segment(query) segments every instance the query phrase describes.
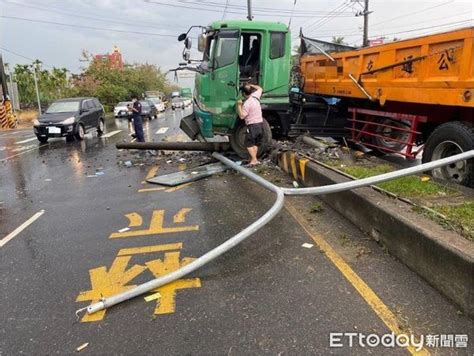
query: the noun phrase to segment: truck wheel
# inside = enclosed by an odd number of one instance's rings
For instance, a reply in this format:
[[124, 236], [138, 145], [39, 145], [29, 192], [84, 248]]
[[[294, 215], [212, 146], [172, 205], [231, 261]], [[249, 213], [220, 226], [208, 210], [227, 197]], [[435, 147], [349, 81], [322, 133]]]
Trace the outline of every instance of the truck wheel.
[[[396, 151], [398, 152], [404, 149], [407, 145], [402, 143], [396, 142], [381, 137], [373, 136], [372, 139], [372, 143], [382, 148], [373, 148], [382, 153], [394, 153], [391, 151]], [[400, 131], [388, 127], [376, 126], [375, 129], [375, 133], [382, 136], [400, 141], [408, 142], [410, 134], [408, 132]], [[405, 129], [410, 128], [410, 123], [405, 121], [396, 121], [388, 119], [384, 119], [378, 122], [381, 124], [388, 125]], [[384, 148], [389, 149], [384, 151]]]
[[[425, 144], [423, 153], [422, 162], [424, 163], [440, 159], [464, 152], [474, 149], [474, 132], [473, 128], [461, 122], [448, 122], [437, 127], [428, 138]], [[434, 177], [454, 182], [465, 186], [474, 187], [474, 158], [466, 161], [462, 161], [436, 169], [431, 172]]]
[[[235, 153], [237, 153], [239, 157], [245, 159], [249, 158], [248, 152], [245, 146], [246, 125], [243, 122], [239, 123], [232, 136], [230, 136], [230, 144]], [[264, 118], [263, 123], [263, 139], [258, 151], [258, 157], [260, 157], [271, 149], [272, 141], [272, 136], [271, 129], [267, 121]]]

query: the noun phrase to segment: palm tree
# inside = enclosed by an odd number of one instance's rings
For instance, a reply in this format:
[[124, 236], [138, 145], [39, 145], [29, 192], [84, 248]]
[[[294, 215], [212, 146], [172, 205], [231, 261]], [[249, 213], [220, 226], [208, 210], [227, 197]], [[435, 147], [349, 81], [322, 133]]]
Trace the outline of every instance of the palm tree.
[[344, 37], [338, 37], [334, 36], [332, 39], [332, 43], [337, 44], [341, 44], [341, 45], [345, 44], [344, 39]]

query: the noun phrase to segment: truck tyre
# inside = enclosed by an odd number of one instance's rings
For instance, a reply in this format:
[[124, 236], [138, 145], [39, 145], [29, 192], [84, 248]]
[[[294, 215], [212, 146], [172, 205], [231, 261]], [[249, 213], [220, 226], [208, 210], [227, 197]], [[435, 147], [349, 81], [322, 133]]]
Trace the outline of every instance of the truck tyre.
[[[394, 150], [398, 152], [404, 149], [407, 145], [405, 144], [388, 140], [381, 137], [374, 136], [372, 139], [372, 143], [383, 148], [372, 148], [382, 153], [393, 153]], [[410, 135], [410, 133], [389, 128], [380, 126], [375, 126], [375, 134], [376, 134], [400, 141], [408, 142]], [[378, 122], [381, 124], [388, 125], [405, 129], [410, 129], [410, 123], [405, 121], [397, 121], [389, 119], [384, 119]], [[387, 150], [382, 149], [387, 147]]]
[[[241, 158], [245, 159], [249, 158], [248, 152], [245, 146], [246, 125], [241, 121], [236, 128], [234, 132], [230, 138], [230, 144], [235, 153]], [[257, 156], [260, 157], [271, 149], [272, 141], [272, 134], [270, 126], [264, 118], [263, 123], [263, 136], [262, 143], [259, 148]]]
[[[474, 132], [473, 128], [462, 122], [448, 122], [437, 127], [428, 138], [425, 144], [422, 158], [422, 162], [425, 163], [454, 155], [474, 149]], [[430, 173], [436, 178], [439, 178], [470, 187], [474, 187], [474, 158], [466, 161], [462, 161], [443, 167], [434, 170]]]

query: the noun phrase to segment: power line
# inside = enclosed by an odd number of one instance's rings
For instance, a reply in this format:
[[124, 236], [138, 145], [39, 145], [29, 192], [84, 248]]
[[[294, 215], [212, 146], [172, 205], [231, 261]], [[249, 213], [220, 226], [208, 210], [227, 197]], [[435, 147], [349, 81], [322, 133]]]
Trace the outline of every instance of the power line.
[[[313, 28], [326, 19], [331, 15], [336, 12], [340, 9], [346, 4], [346, 0], [344, 0], [340, 5], [329, 12], [329, 13], [325, 18], [321, 19], [317, 19], [313, 24], [309, 24], [309, 26], [304, 30], [307, 31], [308, 31]], [[308, 21], [306, 20], [300, 24], [300, 28], [306, 22]]]
[[[291, 15], [292, 12], [296, 14], [316, 14], [325, 15], [329, 12], [325, 11], [317, 11], [293, 10], [292, 8], [282, 9], [284, 8], [266, 7], [256, 7], [252, 6], [252, 11], [256, 11], [269, 12], [281, 14], [282, 13], [286, 13]], [[196, 0], [177, 0], [178, 2], [191, 5], [192, 4], [202, 6], [206, 6], [216, 8], [216, 7], [220, 8], [225, 7], [224, 3], [204, 0], [194, 1]], [[242, 10], [244, 11], [248, 8], [244, 5], [238, 5], [232, 4], [227, 7], [230, 9]]]
[[292, 10], [289, 21], [288, 26], [289, 29], [291, 26], [292, 19], [295, 7], [296, 7], [297, 0], [294, 0], [294, 2]]
[[227, 8], [229, 4], [230, 0], [226, 0], [226, 2], [222, 17], [222, 20], [224, 20], [226, 15]]
[[131, 31], [115, 29], [106, 28], [89, 26], [70, 24], [61, 23], [49, 21], [39, 20], [24, 18], [10, 16], [0, 15], [0, 18], [4, 18], [9, 19], [22, 21], [56, 25], [76, 28], [80, 28], [93, 30], [106, 31], [122, 33], [133, 34], [156, 36], [169, 37], [176, 38], [176, 35], [166, 34], [153, 33], [147, 32]]
[[472, 20], [467, 20], [438, 25], [421, 28], [414, 29], [403, 31], [389, 33], [377, 35], [372, 37], [381, 37], [389, 35], [393, 35], [397, 34], [415, 32], [430, 29], [442, 27], [457, 25], [467, 24], [471, 22], [473, 22], [474, 24], [474, 20], [470, 19]]
[[[23, 55], [8, 49], [4, 47], [0, 47], [0, 50], [2, 50], [9, 53], [27, 60], [34, 62], [39, 59], [34, 59]], [[41, 60], [42, 65], [43, 65], [50, 68], [57, 68], [53, 66], [47, 64], [42, 61]]]
[[[384, 28], [385, 30], [390, 29], [388, 30], [403, 28], [414, 25], [425, 23], [430, 23], [434, 21], [441, 20], [445, 20], [451, 18], [458, 17], [456, 16], [466, 15], [466, 14], [465, 10], [464, 12], [455, 14], [447, 17], [445, 16], [424, 21], [419, 21], [415, 23], [410, 23], [393, 27]], [[318, 33], [323, 34], [325, 34], [329, 32], [333, 34], [334, 30], [326, 30]], [[339, 29], [339, 31], [350, 31], [354, 29], [352, 28], [342, 28], [344, 29]]]
[[417, 11], [411, 12], [408, 13], [403, 15], [397, 16], [393, 18], [376, 23], [372, 24], [375, 26], [381, 24], [387, 23], [400, 18], [404, 18], [410, 16], [420, 13], [436, 8], [447, 5], [453, 2], [454, 2], [454, 0], [450, 0], [444, 3], [440, 4], [439, 4], [422, 9]]
[[[178, 8], [190, 9], [199, 11], [212, 12], [220, 12], [220, 10], [216, 10], [214, 5], [212, 9], [204, 8], [202, 6], [196, 7], [181, 5], [174, 3], [175, 4], [165, 3], [153, 0], [143, 0], [147, 3]], [[274, 17], [277, 13], [282, 17], [290, 17], [290, 14], [285, 12], [283, 15], [278, 9], [273, 11], [267, 11], [256, 14], [255, 15], [263, 17]], [[305, 13], [301, 15], [294, 15], [293, 17], [305, 18], [314, 17], [326, 17], [326, 15], [316, 15]], [[243, 12], [235, 11], [231, 11], [227, 10], [227, 13], [242, 15], [246, 13]], [[352, 14], [340, 14], [339, 17], [352, 17]], [[203, 5], [207, 5], [200, 3], [198, 4]], [[207, 6], [211, 6], [210, 4]]]
[[[376, 38], [374, 37], [380, 37], [392, 35], [404, 33], [408, 33], [426, 30], [429, 29], [437, 29], [440, 27], [447, 27], [452, 26], [467, 25], [470, 23], [474, 22], [474, 20], [463, 20], [465, 21], [450, 22], [452, 23], [439, 24], [435, 26], [431, 26], [427, 27], [412, 29], [404, 31], [394, 32], [382, 34], [378, 34], [370, 37]], [[361, 35], [359, 34], [349, 33], [351, 34], [335, 34], [331, 36], [317, 36], [320, 38], [331, 38], [335, 36], [342, 37], [357, 37]], [[446, 30], [441, 31], [442, 32]]]
[[347, 2], [346, 0], [343, 3], [333, 10], [332, 10], [330, 14], [324, 18], [317, 21], [313, 24], [308, 27], [305, 31], [309, 33], [309, 32], [313, 31], [316, 27], [317, 26], [321, 26], [329, 22], [341, 12], [348, 8], [350, 6]]
[[[127, 22], [115, 20], [107, 20], [107, 18], [102, 17], [98, 17], [86, 15], [82, 15], [75, 12], [66, 11], [59, 9], [48, 7], [34, 5], [22, 3], [19, 3], [11, 1], [4, 1], [5, 4], [9, 4], [17, 6], [25, 7], [34, 9], [46, 12], [58, 13], [63, 15], [76, 17], [89, 19], [97, 21], [113, 23], [123, 25], [127, 25], [127, 24], [132, 26], [137, 27], [136, 23]], [[166, 30], [171, 27], [161, 27], [153, 25], [147, 25], [141, 27], [150, 27], [158, 29], [162, 29]]]

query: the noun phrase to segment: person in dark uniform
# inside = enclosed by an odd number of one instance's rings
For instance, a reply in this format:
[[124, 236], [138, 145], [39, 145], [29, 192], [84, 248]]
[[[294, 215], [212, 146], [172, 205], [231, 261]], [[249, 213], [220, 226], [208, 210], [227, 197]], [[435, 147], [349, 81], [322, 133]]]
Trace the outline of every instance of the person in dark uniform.
[[143, 125], [143, 120], [141, 115], [142, 109], [142, 107], [139, 101], [137, 96], [133, 96], [132, 99], [132, 112], [133, 124], [137, 141], [138, 142], [145, 142], [144, 136]]

